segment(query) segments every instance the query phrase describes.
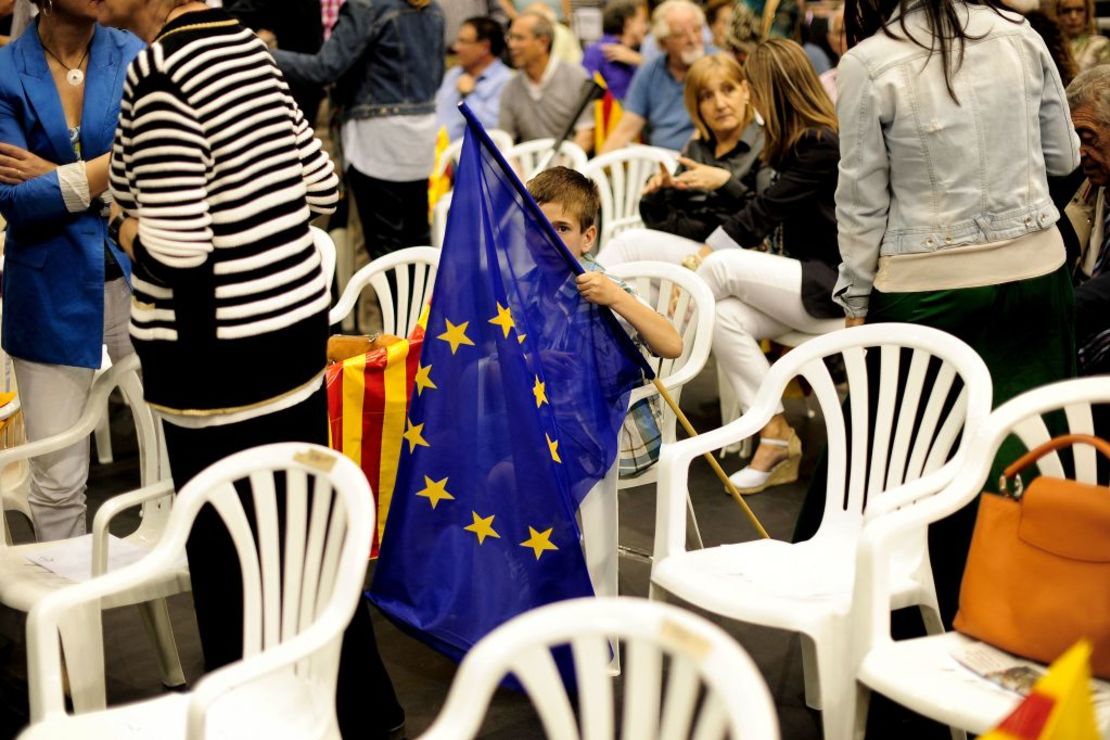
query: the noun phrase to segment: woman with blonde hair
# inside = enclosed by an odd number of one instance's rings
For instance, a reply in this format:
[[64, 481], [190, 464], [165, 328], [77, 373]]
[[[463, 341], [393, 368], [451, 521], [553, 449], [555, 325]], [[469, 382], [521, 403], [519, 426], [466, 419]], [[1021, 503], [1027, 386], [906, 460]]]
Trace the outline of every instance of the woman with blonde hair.
[[1110, 40], [1100, 34], [1097, 25], [1094, 0], [1056, 0], [1056, 15], [1061, 28], [1070, 40], [1072, 53], [1078, 67], [1078, 72], [1084, 71], [1100, 64], [1110, 63]]
[[[839, 327], [844, 313], [830, 299], [839, 260], [834, 202], [839, 154], [837, 122], [833, 107], [802, 47], [791, 40], [771, 39], [756, 46], [744, 63], [753, 105], [764, 121], [763, 162], [777, 171], [777, 179], [709, 235], [704, 246], [683, 262], [706, 280], [717, 299], [713, 346], [720, 370], [735, 391], [742, 406], [749, 408], [770, 366], [758, 342], [794, 330], [819, 334]], [[786, 421], [781, 409], [761, 431], [760, 443], [749, 465], [731, 477], [741, 493], [758, 493], [768, 487], [796, 480], [801, 456], [800, 441]]]
[[672, 176], [663, 167], [645, 186], [640, 204], [640, 214], [647, 228], [627, 230], [609, 240], [598, 259], [603, 265], [647, 259], [680, 264], [683, 258], [698, 251], [707, 236], [727, 218], [743, 208], [761, 185], [766, 186], [771, 174], [759, 161], [764, 137], [749, 102], [748, 84], [738, 63], [729, 55], [720, 54], [700, 59], [690, 68], [685, 82], [684, 103], [697, 131], [684, 148], [678, 171]]

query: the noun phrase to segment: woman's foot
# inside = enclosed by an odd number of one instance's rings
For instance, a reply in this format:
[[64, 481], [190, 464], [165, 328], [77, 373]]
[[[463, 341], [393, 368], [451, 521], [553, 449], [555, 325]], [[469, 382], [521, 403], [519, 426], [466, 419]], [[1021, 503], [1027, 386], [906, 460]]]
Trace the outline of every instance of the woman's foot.
[[730, 476], [730, 481], [741, 494], [749, 495], [758, 493], [770, 487], [796, 481], [798, 477], [802, 451], [800, 441], [791, 428], [788, 438], [781, 439], [765, 436], [761, 436], [759, 445], [749, 465]]

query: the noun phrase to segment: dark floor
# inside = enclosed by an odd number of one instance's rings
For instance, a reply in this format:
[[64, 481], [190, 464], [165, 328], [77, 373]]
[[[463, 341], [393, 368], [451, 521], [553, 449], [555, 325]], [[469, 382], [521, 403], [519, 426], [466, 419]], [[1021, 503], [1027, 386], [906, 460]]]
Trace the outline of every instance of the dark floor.
[[[793, 634], [713, 618], [739, 640], [760, 667], [778, 707], [783, 739], [809, 740], [821, 737], [819, 714], [805, 707], [799, 639]], [[380, 648], [406, 712], [408, 737], [416, 737], [430, 724], [442, 706], [456, 667], [452, 662], [402, 633], [376, 614], [375, 621]], [[161, 692], [153, 652], [134, 608], [107, 612], [104, 622], [109, 703], [120, 703]], [[821, 418], [807, 419], [802, 399], [787, 401], [787, 413], [802, 439], [805, 450], [801, 481], [747, 499], [773, 538], [790, 538], [811, 470], [824, 438]], [[28, 721], [22, 615], [0, 610], [0, 739], [11, 737]], [[757, 536], [737, 505], [724, 492], [708, 465], [699, 459], [691, 470], [691, 489], [706, 545], [743, 541]], [[127, 413], [119, 413], [113, 431], [117, 461], [108, 465], [93, 464], [90, 480], [89, 522], [100, 502], [109, 495], [138, 486], [133, 437], [127, 433]], [[490, 708], [481, 737], [487, 738], [538, 738], [543, 737], [526, 698], [501, 690]], [[650, 551], [654, 519], [654, 489], [645, 486], [620, 493], [621, 543]], [[947, 730], [873, 700], [868, 735], [872, 738], [946, 738]], [[707, 429], [719, 425], [714, 370], [711, 366], [683, 392], [682, 404], [696, 428]], [[187, 677], [193, 681], [201, 671], [200, 649], [187, 594], [171, 600], [178, 644]], [[621, 559], [620, 590], [626, 595], [647, 596], [649, 566], [631, 558]], [[723, 463], [729, 473], [738, 468], [740, 461], [733, 456]], [[28, 531], [22, 522], [11, 521], [15, 536]], [[119, 535], [136, 524], [121, 519]]]

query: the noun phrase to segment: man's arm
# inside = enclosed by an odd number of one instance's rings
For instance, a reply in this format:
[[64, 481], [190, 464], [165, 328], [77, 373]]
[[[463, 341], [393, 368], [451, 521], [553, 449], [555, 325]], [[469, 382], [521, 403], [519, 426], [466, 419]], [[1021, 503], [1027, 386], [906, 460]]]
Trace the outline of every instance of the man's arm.
[[602, 154], [622, 148], [631, 143], [642, 131], [646, 122], [643, 117], [625, 110], [622, 114], [616, 129], [606, 139], [599, 153]]

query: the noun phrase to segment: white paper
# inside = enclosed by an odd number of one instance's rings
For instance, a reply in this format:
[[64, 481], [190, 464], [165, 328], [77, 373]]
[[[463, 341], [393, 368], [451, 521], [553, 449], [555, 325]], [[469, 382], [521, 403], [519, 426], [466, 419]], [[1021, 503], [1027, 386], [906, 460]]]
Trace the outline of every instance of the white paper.
[[[77, 582], [91, 580], [92, 556], [92, 533], [84, 536], [57, 541], [50, 546], [36, 551], [26, 556], [28, 560], [64, 578]], [[108, 571], [116, 570], [136, 562], [151, 551], [109, 534], [107, 566]]]

